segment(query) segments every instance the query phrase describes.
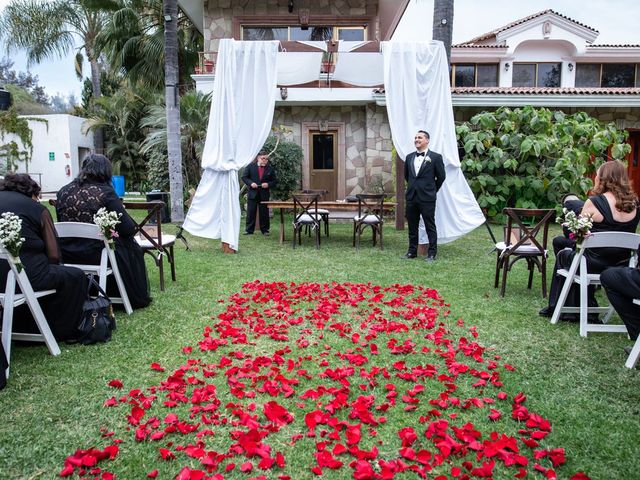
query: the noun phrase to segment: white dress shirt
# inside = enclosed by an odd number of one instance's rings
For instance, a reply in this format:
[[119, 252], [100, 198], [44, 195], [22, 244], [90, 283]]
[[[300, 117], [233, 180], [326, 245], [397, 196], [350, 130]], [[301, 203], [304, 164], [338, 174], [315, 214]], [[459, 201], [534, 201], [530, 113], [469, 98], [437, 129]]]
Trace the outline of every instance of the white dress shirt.
[[[417, 177], [423, 162], [428, 154], [428, 150], [424, 150], [424, 156], [417, 156], [417, 154], [414, 158], [414, 170]], [[419, 153], [421, 152], [416, 152]]]

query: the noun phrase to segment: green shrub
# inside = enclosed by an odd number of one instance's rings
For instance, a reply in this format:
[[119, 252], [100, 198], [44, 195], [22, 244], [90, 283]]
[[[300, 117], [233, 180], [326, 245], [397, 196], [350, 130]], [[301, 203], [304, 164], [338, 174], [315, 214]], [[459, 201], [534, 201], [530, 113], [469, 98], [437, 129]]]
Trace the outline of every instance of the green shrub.
[[167, 155], [156, 150], [151, 152], [149, 160], [147, 164], [147, 179], [146, 184], [148, 191], [154, 190], [169, 191], [170, 187], [168, 169], [168, 159]]
[[624, 144], [626, 132], [617, 129], [613, 123], [605, 124], [583, 112], [568, 115], [563, 112], [528, 107], [512, 109], [504, 107], [492, 112], [482, 112], [474, 116], [470, 121], [456, 127], [459, 148], [464, 150], [462, 169], [479, 204], [491, 217], [501, 212], [504, 207], [537, 208], [555, 207], [564, 193], [572, 192], [584, 196], [593, 185], [589, 176], [608, 158], [621, 159], [630, 151], [630, 146]]
[[[272, 199], [280, 199], [284, 200], [290, 198], [292, 192], [300, 188], [301, 182], [301, 167], [303, 156], [302, 148], [298, 145], [292, 142], [281, 140], [276, 151], [270, 156], [269, 160], [276, 172], [278, 182], [277, 185], [271, 192]], [[263, 146], [270, 151], [275, 147], [276, 139], [274, 136], [270, 136]]]

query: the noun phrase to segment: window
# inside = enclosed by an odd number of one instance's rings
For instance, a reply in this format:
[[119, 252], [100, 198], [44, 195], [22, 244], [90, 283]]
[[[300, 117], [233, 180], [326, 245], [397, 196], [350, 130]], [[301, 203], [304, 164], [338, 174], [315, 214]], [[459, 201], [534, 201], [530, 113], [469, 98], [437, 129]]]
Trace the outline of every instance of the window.
[[321, 25], [309, 26], [306, 30], [299, 26], [248, 25], [242, 27], [242, 40], [265, 40], [296, 41], [317, 41], [330, 40], [335, 38], [346, 41], [366, 41], [366, 27], [362, 26], [341, 26]]
[[601, 86], [604, 88], [616, 88], [633, 87], [635, 84], [634, 80], [635, 74], [635, 64], [606, 64], [606, 63], [602, 65], [602, 75]]
[[577, 63], [576, 68], [575, 87], [579, 88], [592, 87], [600, 87], [600, 82], [601, 64], [587, 64]]
[[498, 64], [471, 64], [469, 65], [459, 64], [454, 65], [455, 70], [454, 79], [454, 87], [483, 87], [498, 86]]
[[609, 63], [597, 64], [576, 64], [576, 78], [575, 87], [627, 88], [640, 87], [640, 80], [638, 77], [638, 64]]
[[517, 87], [560, 87], [560, 79], [561, 63], [534, 63], [530, 64], [522, 63], [518, 63], [513, 66], [512, 86]]
[[334, 147], [335, 133], [329, 133], [325, 134], [321, 133], [312, 133], [312, 154], [313, 170], [333, 170], [334, 166]]

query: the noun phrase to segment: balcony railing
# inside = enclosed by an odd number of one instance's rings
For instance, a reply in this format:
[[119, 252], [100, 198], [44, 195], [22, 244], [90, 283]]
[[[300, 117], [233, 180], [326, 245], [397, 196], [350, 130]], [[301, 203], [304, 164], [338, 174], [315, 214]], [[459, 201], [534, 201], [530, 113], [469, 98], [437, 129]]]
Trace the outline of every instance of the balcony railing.
[[199, 58], [198, 66], [195, 67], [195, 74], [211, 74], [215, 73], [215, 67], [217, 60], [217, 56], [218, 52], [209, 51], [207, 52], [198, 52]]

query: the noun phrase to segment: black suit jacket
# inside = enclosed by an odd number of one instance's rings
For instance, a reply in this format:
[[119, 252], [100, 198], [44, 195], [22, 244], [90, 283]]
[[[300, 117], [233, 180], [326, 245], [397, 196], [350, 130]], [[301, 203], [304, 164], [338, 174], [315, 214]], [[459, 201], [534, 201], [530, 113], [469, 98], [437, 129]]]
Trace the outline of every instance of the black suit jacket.
[[446, 177], [443, 159], [440, 154], [429, 150], [426, 155], [432, 160], [430, 161], [423, 160], [422, 165], [418, 172], [414, 172], [414, 160], [416, 152], [410, 154], [405, 158], [404, 176], [407, 183], [406, 200], [416, 202], [435, 202], [437, 192], [442, 185]]
[[[277, 182], [275, 171], [269, 163], [265, 166], [264, 174], [260, 180], [257, 162], [254, 161], [244, 169], [242, 177], [243, 182], [248, 186], [248, 199], [266, 201], [270, 199], [270, 190], [276, 186]], [[268, 183], [269, 188], [263, 189], [260, 185], [263, 183]], [[258, 184], [259, 188], [255, 189], [250, 188], [252, 183]]]

